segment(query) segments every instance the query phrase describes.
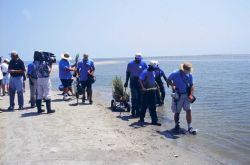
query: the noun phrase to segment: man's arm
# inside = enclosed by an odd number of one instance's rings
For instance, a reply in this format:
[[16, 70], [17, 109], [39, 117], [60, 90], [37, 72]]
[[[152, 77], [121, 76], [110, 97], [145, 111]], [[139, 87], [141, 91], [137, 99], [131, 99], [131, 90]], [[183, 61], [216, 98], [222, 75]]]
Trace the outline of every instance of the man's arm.
[[8, 72], [12, 74], [15, 73], [20, 74], [24, 74], [26, 69], [25, 68], [24, 64], [22, 61], [21, 66], [22, 64], [21, 69], [15, 70], [17, 69], [12, 69], [12, 67], [10, 66], [9, 65]]
[[144, 91], [146, 90], [143, 84], [141, 79], [139, 79], [139, 83], [143, 92]]
[[129, 70], [129, 63], [127, 66], [126, 74], [126, 78], [124, 86], [126, 88], [128, 86], [128, 82], [130, 77], [130, 73], [131, 74]]
[[164, 72], [164, 71], [161, 70], [162, 74], [163, 77], [166, 83], [168, 84], [168, 80]]

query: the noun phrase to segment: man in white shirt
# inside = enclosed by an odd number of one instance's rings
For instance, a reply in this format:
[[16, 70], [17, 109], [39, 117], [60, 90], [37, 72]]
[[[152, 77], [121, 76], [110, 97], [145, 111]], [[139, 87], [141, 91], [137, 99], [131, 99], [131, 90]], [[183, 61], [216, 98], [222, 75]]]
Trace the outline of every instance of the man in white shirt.
[[9, 85], [10, 75], [8, 71], [9, 61], [8, 59], [4, 59], [3, 63], [1, 65], [2, 75], [3, 73], [2, 86], [3, 96], [7, 93], [9, 92]]

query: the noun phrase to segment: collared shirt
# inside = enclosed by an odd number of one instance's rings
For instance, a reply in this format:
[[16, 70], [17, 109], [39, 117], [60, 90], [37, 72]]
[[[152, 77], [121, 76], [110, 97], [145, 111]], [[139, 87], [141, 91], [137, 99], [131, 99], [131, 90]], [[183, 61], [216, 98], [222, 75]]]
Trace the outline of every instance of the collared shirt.
[[[25, 66], [22, 60], [18, 58], [17, 60], [10, 60], [9, 67], [8, 65], [8, 70], [23, 70], [25, 73]], [[11, 73], [11, 76], [14, 77], [23, 76], [24, 73]]]
[[167, 78], [163, 70], [159, 68], [155, 70], [155, 79], [158, 84], [158, 85], [163, 84], [161, 77], [163, 77], [166, 81], [167, 79]]
[[91, 70], [95, 70], [94, 62], [90, 59], [86, 60], [88, 61], [83, 60], [78, 63], [77, 69], [79, 70], [80, 74], [80, 81], [86, 81], [88, 78], [88, 71]]
[[72, 77], [71, 71], [67, 70], [65, 70], [70, 68], [70, 62], [68, 60], [62, 59], [61, 59], [59, 63], [59, 78], [62, 79], [71, 79]]
[[130, 79], [135, 77], [139, 77], [143, 70], [147, 68], [147, 64], [143, 61], [139, 62], [141, 63], [136, 63], [134, 60], [128, 63], [126, 72], [129, 72], [130, 74]]
[[188, 87], [193, 85], [193, 78], [191, 74], [186, 74], [182, 72], [179, 70], [177, 71], [176, 71], [170, 74], [168, 78], [169, 81], [173, 81], [173, 83], [176, 87], [177, 91], [181, 93], [185, 93], [189, 92], [187, 90]]
[[139, 77], [142, 82], [144, 86], [144, 88], [154, 88], [155, 86], [155, 72], [153, 71], [148, 71], [146, 68], [140, 75], [140, 77]]

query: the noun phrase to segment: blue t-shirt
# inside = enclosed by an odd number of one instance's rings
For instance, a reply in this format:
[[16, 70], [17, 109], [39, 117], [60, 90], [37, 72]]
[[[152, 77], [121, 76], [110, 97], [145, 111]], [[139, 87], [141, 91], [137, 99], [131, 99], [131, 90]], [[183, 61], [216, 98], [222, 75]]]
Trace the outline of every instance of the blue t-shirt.
[[155, 87], [155, 72], [153, 71], [148, 71], [146, 68], [140, 75], [140, 77], [139, 77], [142, 82], [144, 86], [144, 88], [151, 88]]
[[127, 72], [131, 73], [130, 74], [130, 79], [135, 77], [139, 77], [143, 70], [147, 68], [147, 64], [143, 61], [139, 62], [141, 63], [136, 63], [134, 60], [132, 61], [129, 63], [128, 62], [127, 68]]
[[95, 70], [94, 63], [93, 61], [89, 59], [90, 60], [86, 60], [88, 61], [83, 60], [78, 63], [77, 69], [79, 70], [80, 74], [80, 81], [84, 81], [88, 80], [88, 71], [91, 70]]
[[69, 71], [65, 69], [70, 68], [70, 64], [68, 60], [61, 59], [59, 63], [59, 78], [62, 79], [71, 79], [72, 77], [72, 75], [70, 71]]
[[39, 78], [37, 76], [37, 72], [36, 72], [34, 67], [36, 62], [35, 61], [32, 63], [28, 64], [27, 71], [27, 75], [28, 75], [32, 76], [30, 77], [36, 79]]
[[193, 84], [193, 78], [191, 74], [186, 74], [182, 72], [179, 70], [177, 71], [176, 71], [170, 74], [168, 78], [169, 81], [173, 81], [173, 83], [176, 87], [177, 91], [181, 93], [187, 93], [187, 90], [188, 86], [192, 86]]

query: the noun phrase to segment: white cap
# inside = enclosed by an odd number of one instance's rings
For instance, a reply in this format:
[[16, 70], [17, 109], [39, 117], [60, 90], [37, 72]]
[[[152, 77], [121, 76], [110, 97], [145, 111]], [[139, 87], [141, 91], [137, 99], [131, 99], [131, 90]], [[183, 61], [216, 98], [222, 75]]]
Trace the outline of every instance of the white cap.
[[17, 51], [10, 51], [12, 52], [8, 55], [18, 55]]
[[155, 60], [151, 60], [148, 65], [154, 67], [156, 66], [156, 61]]

